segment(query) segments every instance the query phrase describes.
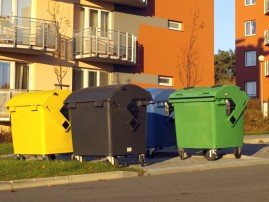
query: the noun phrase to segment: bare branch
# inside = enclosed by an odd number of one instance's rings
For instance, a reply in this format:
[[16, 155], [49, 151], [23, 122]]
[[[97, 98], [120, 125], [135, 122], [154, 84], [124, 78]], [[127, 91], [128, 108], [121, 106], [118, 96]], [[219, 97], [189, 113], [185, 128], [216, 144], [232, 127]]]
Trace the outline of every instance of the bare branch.
[[59, 2], [54, 2], [51, 6], [49, 1], [47, 11], [51, 18], [51, 21], [54, 22], [55, 26], [57, 41], [58, 41], [57, 45], [57, 49], [54, 54], [55, 60], [56, 58], [57, 63], [54, 67], [54, 72], [56, 76], [57, 81], [61, 89], [62, 89], [63, 80], [67, 73], [68, 67], [63, 64], [63, 61], [67, 60], [66, 59], [64, 53], [66, 37], [65, 37], [68, 30], [71, 26], [71, 23], [68, 17], [70, 16], [68, 11], [67, 14], [64, 9], [60, 6]]
[[[198, 83], [202, 81], [202, 74], [200, 70], [199, 72], [199, 52], [196, 46], [196, 45], [198, 38], [198, 34], [199, 30], [204, 29], [204, 25], [205, 26], [203, 21], [198, 22], [199, 18], [199, 10], [193, 14], [192, 26], [191, 24], [190, 29], [190, 40], [187, 48], [182, 48], [181, 50], [181, 54], [178, 58], [178, 73], [181, 84], [182, 83], [183, 87], [189, 87], [197, 85]], [[203, 68], [202, 71], [203, 73]]]

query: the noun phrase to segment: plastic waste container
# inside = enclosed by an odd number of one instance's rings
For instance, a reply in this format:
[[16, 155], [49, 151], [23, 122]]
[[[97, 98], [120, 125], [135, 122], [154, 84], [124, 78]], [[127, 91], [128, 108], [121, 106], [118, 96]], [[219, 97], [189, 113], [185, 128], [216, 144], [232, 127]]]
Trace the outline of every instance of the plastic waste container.
[[70, 128], [70, 124], [68, 114], [68, 110], [63, 102], [71, 92], [67, 90], [50, 90], [46, 91], [31, 92], [20, 94], [12, 98], [6, 105], [7, 108], [11, 115], [11, 125], [14, 153], [20, 160], [26, 157], [23, 155], [41, 155], [45, 159], [51, 159], [55, 158], [55, 154], [64, 154], [73, 152], [72, 141], [72, 136]]
[[75, 91], [66, 98], [65, 103], [69, 108], [72, 126], [73, 148], [75, 156], [105, 156], [114, 165], [118, 166], [119, 163], [118, 156], [126, 156], [132, 154], [138, 154], [140, 163], [143, 167], [145, 159], [144, 155], [146, 151], [146, 106], [151, 97], [150, 93], [138, 86], [130, 84], [124, 85], [115, 85], [80, 89]]
[[180, 89], [169, 96], [169, 102], [173, 104], [175, 113], [176, 131], [177, 144], [179, 151], [180, 158], [184, 159], [184, 148], [203, 149], [204, 156], [209, 160], [215, 160], [217, 156], [217, 149], [228, 148], [234, 148], [234, 154], [235, 158], [240, 158], [243, 144], [243, 133], [244, 119], [243, 112], [249, 100], [249, 98], [246, 93], [242, 91], [236, 86], [215, 86], [211, 87], [199, 87]]
[[173, 108], [169, 102], [168, 104], [169, 97], [171, 93], [176, 91], [173, 89], [150, 88], [145, 90], [149, 91], [151, 93], [152, 99], [149, 103], [147, 107], [147, 143], [148, 153], [149, 157], [153, 157], [156, 150], [165, 147], [169, 147], [176, 146], [176, 135], [174, 117], [174, 112]]

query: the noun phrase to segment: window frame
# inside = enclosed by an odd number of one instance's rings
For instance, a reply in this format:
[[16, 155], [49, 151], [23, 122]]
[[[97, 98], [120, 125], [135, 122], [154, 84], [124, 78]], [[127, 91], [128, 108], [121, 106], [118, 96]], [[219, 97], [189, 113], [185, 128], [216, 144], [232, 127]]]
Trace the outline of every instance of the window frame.
[[[256, 20], [249, 20], [244, 22], [245, 30], [245, 36], [251, 36], [256, 35], [257, 25], [256, 24]], [[250, 23], [249, 32], [249, 34], [247, 34], [247, 24]], [[254, 26], [253, 25], [255, 21], [255, 34], [253, 31]]]
[[[91, 27], [91, 20], [90, 15], [91, 17], [91, 11], [96, 11], [97, 13], [97, 27], [94, 28], [101, 29], [103, 28], [102, 21], [102, 13], [107, 13], [107, 31], [111, 29], [112, 23], [112, 16], [110, 11], [98, 8], [93, 7], [77, 6], [81, 8], [82, 8], [83, 12], [83, 18], [84, 16], [83, 23], [83, 29], [90, 29], [95, 27]], [[106, 36], [102, 36], [104, 34], [101, 34], [101, 38], [102, 37], [108, 37]], [[82, 15], [79, 16], [82, 17]]]
[[[30, 64], [25, 63], [13, 62], [0, 60], [1, 63], [8, 63], [9, 65], [9, 88], [0, 88], [1, 89], [16, 89], [16, 90], [20, 89], [25, 89], [29, 90], [30, 88], [31, 72], [31, 68]], [[26, 82], [22, 79], [24, 78], [23, 75], [18, 75], [18, 70], [17, 72], [18, 67], [24, 67], [19, 65], [27, 65], [28, 70], [27, 68]], [[20, 74], [25, 72], [23, 68], [21, 72], [20, 70]], [[20, 83], [15, 79], [20, 79], [22, 83]], [[19, 86], [19, 85], [23, 87], [21, 87], [19, 88], [15, 86]], [[26, 89], [24, 86], [23, 84], [26, 84]]]
[[[245, 84], [245, 91], [247, 94], [249, 96], [254, 98], [257, 97], [257, 82], [255, 81], [246, 81]], [[254, 89], [253, 87], [254, 93], [252, 94], [248, 93], [248, 84], [254, 84]]]
[[[245, 67], [252, 67], [257, 65], [257, 55], [256, 51], [252, 50], [248, 51], [245, 51]], [[251, 57], [247, 55], [251, 53], [254, 53], [255, 51], [255, 54], [252, 59], [254, 59], [254, 61], [252, 63], [248, 64], [248, 57]]]
[[[183, 29], [182, 22], [170, 20], [168, 20], [168, 29], [171, 30], [179, 31], [183, 31]], [[178, 28], [172, 27], [171, 24], [176, 24], [180, 27]]]
[[[11, 13], [7, 16], [15, 16], [24, 17], [28, 17], [28, 18], [33, 16], [34, 14], [34, 9], [32, 9], [33, 5], [33, 0], [27, 0], [30, 1], [28, 7], [30, 8], [30, 12], [25, 15], [19, 15], [23, 13], [24, 12], [20, 12], [25, 8], [23, 7], [21, 7], [19, 8], [20, 5], [22, 5], [20, 0], [10, 0], [7, 2], [10, 2], [11, 6], [9, 9], [11, 9], [10, 12]], [[4, 7], [2, 6], [3, 0], [0, 0], [0, 15], [4, 16], [6, 15], [2, 14]]]
[[[158, 76], [158, 85], [165, 86], [173, 86], [173, 77], [165, 76]], [[169, 81], [167, 82], [163, 82], [159, 81], [162, 79]]]
[[[256, 0], [245, 0], [244, 3], [245, 6], [251, 6], [256, 4]], [[249, 1], [249, 3], [246, 2]]]
[[[109, 72], [96, 70], [90, 69], [84, 69], [77, 67], [73, 67], [73, 71], [82, 71], [82, 81], [79, 81], [82, 83], [82, 87], [80, 88], [95, 87], [100, 86], [101, 84], [101, 73], [107, 73], [108, 75], [108, 81], [107, 79], [108, 86], [111, 82], [111, 74]], [[90, 86], [89, 75], [90, 72], [96, 73], [96, 81], [95, 86]], [[74, 80], [73, 80], [74, 78], [72, 74], [72, 90], [78, 90], [77, 89], [77, 88], [75, 89], [73, 83], [74, 85]]]

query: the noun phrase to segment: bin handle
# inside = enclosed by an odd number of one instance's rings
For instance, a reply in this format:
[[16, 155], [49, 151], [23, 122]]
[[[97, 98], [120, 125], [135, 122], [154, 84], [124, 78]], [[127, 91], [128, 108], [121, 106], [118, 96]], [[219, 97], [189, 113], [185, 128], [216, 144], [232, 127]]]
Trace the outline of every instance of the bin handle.
[[139, 126], [140, 124], [138, 120], [132, 115], [130, 111], [124, 108], [119, 108], [114, 104], [116, 103], [112, 104], [111, 104], [116, 112], [122, 120], [128, 127], [132, 132], [136, 130]]
[[69, 121], [65, 120], [63, 124], [62, 125], [66, 132], [67, 131], [71, 128], [71, 125]]
[[234, 126], [239, 118], [243, 112], [244, 110], [241, 111], [237, 110], [237, 106], [243, 106], [243, 110], [245, 108], [247, 104], [247, 100], [245, 100], [244, 98], [242, 99], [237, 103], [236, 102], [236, 106], [235, 108], [232, 112], [228, 117], [227, 120], [231, 125], [232, 126]]

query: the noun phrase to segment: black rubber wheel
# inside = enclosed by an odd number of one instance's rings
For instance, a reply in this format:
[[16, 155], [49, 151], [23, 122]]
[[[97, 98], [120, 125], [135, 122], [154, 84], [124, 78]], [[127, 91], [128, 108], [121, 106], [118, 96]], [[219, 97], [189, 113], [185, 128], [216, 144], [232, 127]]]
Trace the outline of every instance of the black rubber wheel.
[[150, 158], [150, 159], [154, 158], [155, 154], [155, 153], [154, 149], [153, 151], [149, 150], [146, 152], [146, 157]]
[[117, 157], [115, 157], [117, 156], [113, 157], [113, 164], [115, 167], [119, 167], [119, 161]]
[[57, 157], [53, 154], [49, 155], [44, 155], [42, 156], [43, 160], [52, 161], [50, 160], [55, 160], [56, 158]]
[[[210, 150], [208, 150], [205, 155], [205, 157], [208, 161], [212, 161], [216, 160], [216, 153], [210, 152]], [[210, 155], [210, 153], [211, 153], [211, 154]]]
[[25, 160], [26, 160], [25, 156], [21, 154], [17, 154], [16, 156], [17, 160], [22, 160], [20, 161]]
[[178, 154], [179, 152], [179, 156], [181, 160], [184, 160], [184, 149], [179, 149]]
[[206, 155], [207, 151], [205, 148], [202, 152], [204, 156]]
[[242, 154], [242, 153], [241, 149], [237, 148], [235, 148], [234, 151], [234, 156], [236, 159], [240, 159]]
[[144, 167], [145, 161], [145, 155], [144, 154], [140, 154], [139, 156], [139, 160], [141, 167]]

